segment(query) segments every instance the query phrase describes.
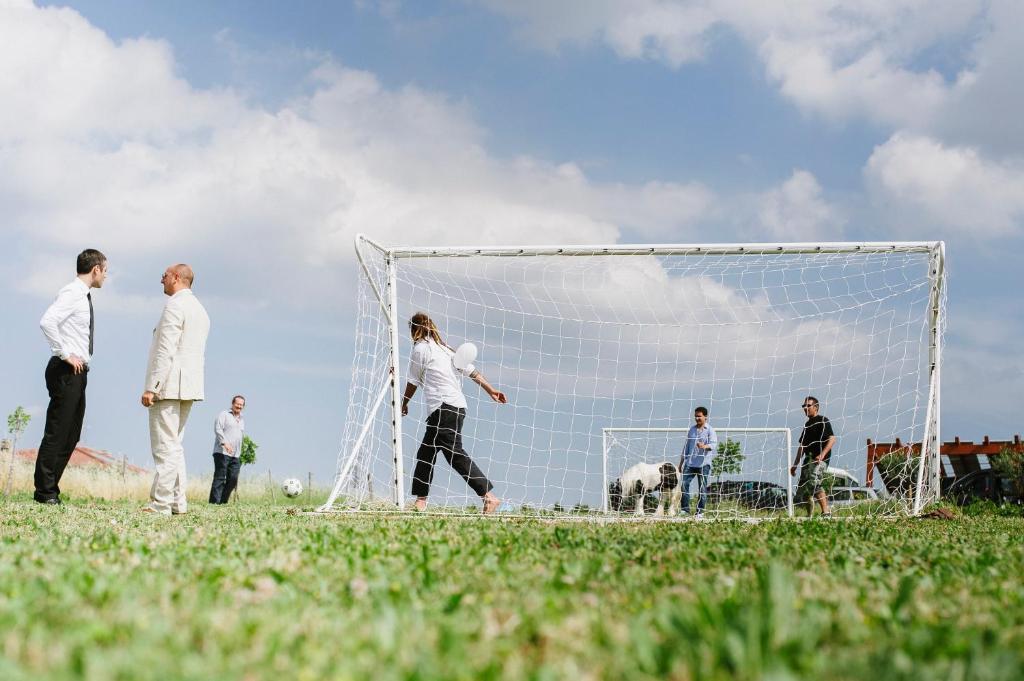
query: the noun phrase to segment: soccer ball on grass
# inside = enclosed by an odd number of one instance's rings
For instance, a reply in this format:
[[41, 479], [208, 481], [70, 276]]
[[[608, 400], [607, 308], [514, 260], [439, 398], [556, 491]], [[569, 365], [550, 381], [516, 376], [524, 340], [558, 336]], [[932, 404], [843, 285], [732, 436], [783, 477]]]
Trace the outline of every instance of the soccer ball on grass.
[[293, 498], [297, 497], [302, 493], [303, 489], [302, 483], [296, 478], [288, 478], [282, 482], [282, 490], [286, 497]]

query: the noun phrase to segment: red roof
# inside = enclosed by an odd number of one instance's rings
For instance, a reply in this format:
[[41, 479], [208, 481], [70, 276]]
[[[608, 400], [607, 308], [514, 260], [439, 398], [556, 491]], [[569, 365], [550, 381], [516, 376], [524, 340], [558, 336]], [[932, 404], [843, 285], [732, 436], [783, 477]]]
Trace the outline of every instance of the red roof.
[[[74, 450], [69, 462], [69, 466], [121, 467], [122, 460], [109, 452], [79, 445]], [[35, 462], [37, 455], [37, 448], [18, 450], [17, 456], [26, 460]], [[127, 471], [135, 473], [148, 473], [147, 469], [129, 463], [125, 465]]]

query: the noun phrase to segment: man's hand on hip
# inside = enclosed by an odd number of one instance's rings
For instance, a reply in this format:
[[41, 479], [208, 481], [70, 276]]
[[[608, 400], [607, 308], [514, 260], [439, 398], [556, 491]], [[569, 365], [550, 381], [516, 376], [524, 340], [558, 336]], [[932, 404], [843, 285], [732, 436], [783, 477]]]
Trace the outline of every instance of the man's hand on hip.
[[71, 353], [64, 361], [73, 367], [73, 374], [79, 374], [83, 372], [85, 368], [85, 362], [79, 357]]

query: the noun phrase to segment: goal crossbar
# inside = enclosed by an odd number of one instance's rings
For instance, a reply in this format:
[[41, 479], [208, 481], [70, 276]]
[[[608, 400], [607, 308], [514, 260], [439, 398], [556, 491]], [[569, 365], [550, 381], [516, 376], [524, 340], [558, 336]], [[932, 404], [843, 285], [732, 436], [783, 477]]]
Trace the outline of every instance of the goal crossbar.
[[824, 254], [906, 252], [928, 253], [937, 249], [941, 243], [936, 241], [896, 242], [824, 242], [716, 244], [642, 244], [547, 246], [425, 247], [403, 246], [385, 247], [359, 234], [357, 239], [394, 258], [452, 257], [465, 256], [512, 257], [525, 256], [580, 256], [635, 255], [658, 256], [681, 255], [705, 256], [709, 255]]

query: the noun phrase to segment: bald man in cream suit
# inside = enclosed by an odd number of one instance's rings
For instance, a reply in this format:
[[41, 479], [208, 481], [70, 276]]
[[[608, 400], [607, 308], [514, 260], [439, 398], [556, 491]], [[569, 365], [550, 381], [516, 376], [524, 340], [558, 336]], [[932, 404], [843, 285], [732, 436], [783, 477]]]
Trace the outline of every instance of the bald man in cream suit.
[[187, 264], [169, 266], [161, 279], [165, 294], [169, 297], [157, 326], [154, 330], [141, 404], [149, 409], [149, 421], [152, 453], [156, 470], [149, 504], [143, 508], [144, 512], [167, 515], [186, 513], [186, 466], [182, 441], [186, 424], [193, 402], [204, 399], [204, 364], [205, 347], [210, 327], [210, 320], [204, 308], [191, 291], [194, 273]]

